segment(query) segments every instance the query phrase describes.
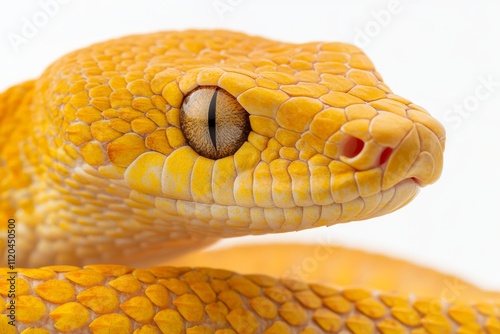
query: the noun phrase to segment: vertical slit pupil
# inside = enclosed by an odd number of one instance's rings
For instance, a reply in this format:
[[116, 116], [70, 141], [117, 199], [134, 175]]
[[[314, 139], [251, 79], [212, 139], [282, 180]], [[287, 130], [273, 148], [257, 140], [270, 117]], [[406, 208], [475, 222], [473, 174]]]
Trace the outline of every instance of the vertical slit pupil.
[[215, 91], [210, 102], [209, 108], [208, 119], [208, 125], [210, 137], [214, 147], [217, 152], [216, 137], [216, 107], [217, 95], [218, 91], [216, 89]]

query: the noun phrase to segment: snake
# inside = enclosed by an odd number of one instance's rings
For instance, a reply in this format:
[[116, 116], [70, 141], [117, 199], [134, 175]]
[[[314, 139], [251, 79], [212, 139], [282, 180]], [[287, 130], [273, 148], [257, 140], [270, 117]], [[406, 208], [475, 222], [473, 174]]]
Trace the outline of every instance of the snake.
[[[68, 333], [179, 333], [250, 334], [321, 333], [388, 334], [411, 333], [500, 333], [500, 298], [454, 302], [397, 291], [333, 285], [256, 273], [240, 273], [215, 266], [226, 261], [219, 252], [212, 265], [188, 266], [162, 265], [162, 261], [194, 253], [222, 238], [294, 231], [367, 219], [390, 213], [408, 204], [424, 186], [434, 183], [442, 175], [445, 128], [421, 106], [393, 93], [364, 52], [354, 45], [338, 42], [285, 43], [225, 30], [185, 30], [133, 35], [99, 43], [68, 54], [51, 64], [39, 78], [15, 85], [0, 94], [0, 254], [5, 267], [0, 270], [0, 332], [29, 334]], [[268, 245], [235, 255], [240, 268], [257, 257], [271, 258], [271, 253], [281, 252], [284, 264], [294, 251], [304, 251], [304, 245]], [[381, 280], [392, 281], [390, 271]]]

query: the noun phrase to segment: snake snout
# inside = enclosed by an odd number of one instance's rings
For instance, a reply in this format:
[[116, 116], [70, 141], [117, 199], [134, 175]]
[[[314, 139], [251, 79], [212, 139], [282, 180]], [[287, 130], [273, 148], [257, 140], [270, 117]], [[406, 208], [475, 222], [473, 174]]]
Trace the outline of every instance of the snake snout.
[[358, 171], [380, 169], [383, 173], [381, 189], [387, 189], [405, 180], [413, 180], [418, 186], [422, 187], [435, 182], [441, 174], [443, 160], [444, 138], [444, 129], [438, 122], [419, 110], [417, 114], [412, 114], [407, 117], [386, 112], [382, 112], [371, 121], [370, 125], [366, 127], [367, 131], [363, 131], [359, 128], [349, 125], [343, 127], [343, 137], [339, 143], [339, 157], [341, 161]]
[[431, 184], [437, 181], [441, 174], [443, 166], [443, 151], [444, 137], [440, 138], [438, 133], [432, 131], [431, 129], [420, 123], [415, 123], [415, 125], [402, 142], [392, 164], [388, 164], [385, 174], [383, 187], [389, 187], [403, 179], [412, 179], [421, 187]]

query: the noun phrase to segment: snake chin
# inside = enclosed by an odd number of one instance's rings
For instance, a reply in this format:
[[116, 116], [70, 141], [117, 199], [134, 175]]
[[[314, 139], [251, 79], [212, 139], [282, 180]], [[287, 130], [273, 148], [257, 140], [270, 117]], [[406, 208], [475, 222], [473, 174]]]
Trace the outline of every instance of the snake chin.
[[398, 183], [395, 187], [396, 188], [395, 197], [398, 196], [398, 192], [401, 191], [407, 196], [403, 196], [407, 198], [407, 199], [402, 205], [396, 208], [397, 209], [398, 209], [406, 205], [410, 202], [417, 196], [420, 191], [421, 188], [425, 186], [425, 183], [424, 183], [417, 178], [413, 177], [412, 177], [408, 179], [406, 179]]
[[424, 184], [416, 178], [412, 177], [411, 178], [405, 179], [393, 186], [392, 190], [388, 190], [392, 193], [392, 197], [388, 204], [379, 210], [373, 217], [380, 216], [390, 213], [402, 208], [408, 204], [419, 194], [420, 190]]

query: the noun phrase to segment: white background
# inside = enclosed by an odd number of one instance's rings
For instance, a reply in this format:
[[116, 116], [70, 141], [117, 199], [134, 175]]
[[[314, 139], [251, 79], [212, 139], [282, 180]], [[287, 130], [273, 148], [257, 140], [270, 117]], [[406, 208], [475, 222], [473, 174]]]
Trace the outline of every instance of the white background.
[[[448, 132], [444, 174], [439, 182], [427, 188], [408, 206], [393, 214], [369, 221], [294, 233], [247, 238], [225, 242], [278, 242], [285, 241], [316, 242], [321, 239], [409, 259], [465, 278], [486, 288], [500, 290], [500, 172], [500, 64], [500, 3], [494, 0], [470, 1], [446, 0], [395, 1], [399, 10], [387, 15], [391, 0], [335, 1], [204, 0], [164, 1], [129, 1], [65, 0], [47, 21], [43, 22], [43, 3], [51, 1], [26, 0], [3, 2], [0, 16], [0, 91], [23, 80], [38, 76], [46, 66], [65, 53], [98, 41], [133, 33], [192, 28], [226, 28], [290, 42], [303, 42], [317, 40], [350, 42], [362, 46], [394, 92], [423, 106], [444, 124]], [[33, 22], [37, 17], [40, 27], [16, 47], [8, 40], [15, 34], [22, 36], [26, 20]], [[218, 12], [213, 5], [225, 5], [227, 12]], [[490, 91], [482, 81], [493, 80]], [[370, 35], [363, 40], [360, 34], [364, 31]], [[462, 107], [464, 114], [452, 113]]]

